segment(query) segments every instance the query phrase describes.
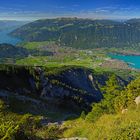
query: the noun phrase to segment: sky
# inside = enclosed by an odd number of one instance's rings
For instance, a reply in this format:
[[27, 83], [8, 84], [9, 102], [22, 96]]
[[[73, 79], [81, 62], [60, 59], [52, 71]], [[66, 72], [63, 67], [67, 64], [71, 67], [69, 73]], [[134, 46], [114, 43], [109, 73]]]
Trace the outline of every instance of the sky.
[[140, 18], [140, 0], [0, 0], [0, 20], [33, 20], [46, 18], [67, 17], [92, 18], [90, 19], [121, 19], [119, 20], [125, 19], [136, 18]]

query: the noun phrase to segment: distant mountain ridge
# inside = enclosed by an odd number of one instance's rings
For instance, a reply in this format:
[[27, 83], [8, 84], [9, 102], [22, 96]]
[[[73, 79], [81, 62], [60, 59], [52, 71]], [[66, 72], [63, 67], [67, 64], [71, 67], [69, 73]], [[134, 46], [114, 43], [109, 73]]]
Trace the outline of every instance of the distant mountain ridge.
[[8, 20], [0, 20], [0, 30], [11, 29], [15, 29], [20, 27], [30, 22], [26, 21], [22, 21]]
[[139, 47], [140, 39], [140, 19], [132, 19], [127, 21], [121, 22], [109, 20], [93, 20], [89, 19], [67, 18], [58, 18], [56, 19], [44, 19], [35, 21], [25, 25], [17, 29], [11, 33], [12, 36], [19, 37], [25, 41], [55, 41], [62, 46], [65, 46], [77, 48], [88, 48], [107, 47], [133, 47], [131, 46]]

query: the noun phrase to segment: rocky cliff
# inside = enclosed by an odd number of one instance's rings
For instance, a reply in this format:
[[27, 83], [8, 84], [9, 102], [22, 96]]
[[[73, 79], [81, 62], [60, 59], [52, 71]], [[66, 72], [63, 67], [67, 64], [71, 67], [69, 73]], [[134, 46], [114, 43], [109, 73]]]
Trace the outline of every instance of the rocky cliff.
[[[73, 106], [75, 105], [80, 107], [81, 109], [85, 109], [89, 108], [91, 103], [95, 102], [99, 102], [102, 98], [102, 87], [106, 85], [106, 81], [108, 81], [110, 76], [113, 74], [111, 73], [99, 73], [95, 72], [92, 70], [84, 68], [78, 67], [72, 67], [52, 68], [40, 67], [22, 66], [4, 65], [0, 65], [0, 90], [3, 91], [7, 91], [13, 93], [17, 95], [23, 95], [27, 97], [35, 98], [47, 101], [52, 101], [57, 100], [61, 106], [65, 107], [67, 103]], [[119, 81], [120, 84], [123, 88], [127, 83], [127, 82], [118, 76], [116, 76]]]

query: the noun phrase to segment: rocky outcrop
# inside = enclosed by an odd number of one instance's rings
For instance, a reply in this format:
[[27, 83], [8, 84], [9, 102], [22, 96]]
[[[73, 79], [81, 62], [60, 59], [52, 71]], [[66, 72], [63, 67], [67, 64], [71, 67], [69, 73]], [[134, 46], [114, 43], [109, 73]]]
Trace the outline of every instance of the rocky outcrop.
[[140, 96], [138, 96], [137, 98], [136, 96], [135, 102], [137, 106], [140, 104]]
[[61, 98], [67, 100], [68, 98], [68, 100], [72, 99], [77, 101], [77, 102], [86, 104], [90, 103], [94, 101], [100, 101], [102, 98], [102, 94], [99, 88], [99, 84], [96, 76], [94, 80], [90, 80], [89, 76], [93, 78], [92, 73], [93, 75], [92, 71], [88, 70], [85, 70], [81, 68], [72, 68], [74, 69], [69, 69], [58, 74], [49, 76], [48, 79], [49, 80], [44, 81], [43, 88], [41, 95], [42, 98], [49, 98], [47, 97], [54, 98]]
[[63, 138], [58, 140], [87, 140], [89, 139], [85, 138], [74, 137], [72, 138]]
[[[74, 67], [62, 68], [58, 72], [56, 67], [55, 73], [47, 74], [54, 69], [50, 70], [40, 67], [30, 67], [20, 66], [4, 65], [0, 65], [0, 88], [1, 90], [5, 90], [22, 95], [22, 94], [27, 96], [36, 97], [45, 100], [57, 100], [64, 106], [68, 103], [72, 105], [76, 104], [82, 108], [87, 108], [93, 102], [97, 102], [101, 100], [102, 98], [102, 94], [101, 87], [105, 85], [111, 74], [112, 73], [97, 73], [92, 70], [78, 67]], [[119, 82], [124, 84], [125, 80], [124, 82], [119, 76], [118, 78]]]

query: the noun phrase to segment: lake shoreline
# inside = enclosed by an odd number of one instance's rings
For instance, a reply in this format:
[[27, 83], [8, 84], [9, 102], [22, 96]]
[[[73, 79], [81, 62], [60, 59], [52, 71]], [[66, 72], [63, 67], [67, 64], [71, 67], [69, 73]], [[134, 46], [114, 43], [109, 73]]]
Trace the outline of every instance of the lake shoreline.
[[13, 29], [6, 29], [8, 30], [4, 30], [0, 31], [0, 44], [4, 44], [5, 43], [14, 45], [18, 45], [17, 44], [22, 42], [22, 40], [18, 38], [12, 37], [9, 33], [13, 31]]
[[112, 51], [111, 54], [119, 55], [130, 56], [140, 56], [140, 52], [136, 52], [124, 51]]
[[114, 59], [125, 62], [128, 66], [129, 67], [133, 69], [140, 69], [140, 64], [139, 63], [140, 59], [140, 55], [134, 55], [130, 54], [128, 55], [127, 53], [127, 55], [120, 53], [109, 53], [108, 55], [112, 60], [116, 60]]

